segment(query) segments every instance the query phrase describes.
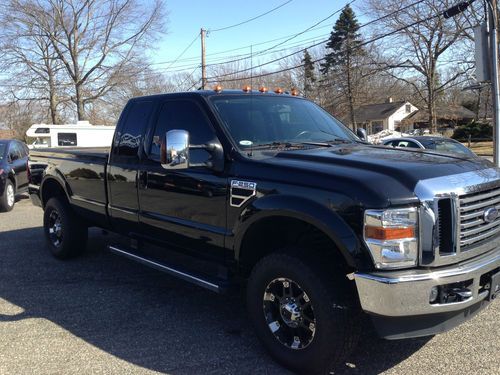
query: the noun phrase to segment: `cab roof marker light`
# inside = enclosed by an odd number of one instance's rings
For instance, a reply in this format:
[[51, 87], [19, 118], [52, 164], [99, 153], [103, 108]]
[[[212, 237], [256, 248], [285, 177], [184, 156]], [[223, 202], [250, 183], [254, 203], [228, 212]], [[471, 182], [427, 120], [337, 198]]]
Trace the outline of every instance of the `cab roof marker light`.
[[249, 92], [251, 91], [251, 87], [250, 85], [246, 85], [243, 87], [243, 91], [245, 92]]
[[277, 94], [283, 94], [283, 89], [278, 87], [279, 88], [277, 88], [273, 91]]
[[222, 91], [222, 86], [218, 84], [214, 87], [214, 91], [218, 93]]
[[262, 86], [259, 90], [259, 92], [264, 93], [268, 92], [268, 88], [267, 88], [263, 86], [263, 88]]
[[295, 88], [294, 87], [291, 91], [291, 95], [293, 96], [297, 96], [299, 95], [299, 91]]

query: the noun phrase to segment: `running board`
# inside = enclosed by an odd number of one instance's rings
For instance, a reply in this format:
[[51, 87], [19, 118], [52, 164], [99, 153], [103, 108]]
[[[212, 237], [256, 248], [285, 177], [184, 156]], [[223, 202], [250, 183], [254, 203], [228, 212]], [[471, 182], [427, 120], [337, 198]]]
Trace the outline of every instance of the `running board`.
[[191, 283], [205, 288], [218, 293], [222, 293], [226, 291], [227, 287], [227, 282], [220, 280], [215, 280], [192, 274], [152, 260], [137, 255], [109, 244], [108, 248], [112, 253], [123, 256], [129, 259], [166, 273]]

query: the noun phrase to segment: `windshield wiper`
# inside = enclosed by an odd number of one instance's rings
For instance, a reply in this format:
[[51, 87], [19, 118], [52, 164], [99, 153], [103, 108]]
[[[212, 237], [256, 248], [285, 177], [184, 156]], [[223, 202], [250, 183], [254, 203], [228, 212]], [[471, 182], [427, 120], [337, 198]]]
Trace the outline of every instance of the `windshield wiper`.
[[257, 144], [256, 145], [252, 145], [251, 149], [255, 150], [256, 149], [274, 147], [279, 147], [288, 148], [295, 147], [299, 145], [301, 145], [301, 143], [284, 142], [274, 141], [273, 142]]

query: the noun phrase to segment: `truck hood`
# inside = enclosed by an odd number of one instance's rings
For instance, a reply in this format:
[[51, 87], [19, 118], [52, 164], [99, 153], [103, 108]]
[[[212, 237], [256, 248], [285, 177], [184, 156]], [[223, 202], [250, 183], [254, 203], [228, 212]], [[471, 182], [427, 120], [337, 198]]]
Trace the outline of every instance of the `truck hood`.
[[288, 179], [295, 179], [295, 183], [336, 191], [350, 195], [355, 199], [369, 205], [371, 200], [375, 202], [385, 201], [387, 205], [400, 203], [416, 199], [414, 193], [416, 184], [420, 181], [436, 177], [458, 174], [490, 168], [494, 165], [485, 159], [439, 154], [426, 151], [415, 151], [377, 146], [356, 144], [352, 144], [323, 148], [283, 151], [277, 153], [266, 152], [261, 156], [273, 156], [269, 158], [264, 158], [262, 162], [276, 166], [289, 171], [286, 175]]

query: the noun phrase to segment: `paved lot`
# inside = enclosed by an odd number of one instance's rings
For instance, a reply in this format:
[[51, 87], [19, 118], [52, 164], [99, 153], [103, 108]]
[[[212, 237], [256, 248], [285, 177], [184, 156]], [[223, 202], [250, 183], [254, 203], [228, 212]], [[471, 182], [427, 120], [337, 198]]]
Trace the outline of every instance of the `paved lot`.
[[[60, 262], [50, 257], [44, 248], [41, 227], [41, 210], [34, 208], [28, 200], [20, 200], [12, 213], [0, 213], [0, 374], [151, 374], [155, 373], [180, 374], [288, 374], [283, 369], [273, 363], [259, 345], [247, 321], [240, 296], [219, 296], [108, 253], [104, 249], [107, 238], [98, 231], [91, 231], [88, 254], [74, 261]], [[470, 322], [448, 333], [433, 338], [392, 342], [379, 340], [371, 335], [366, 336], [357, 352], [336, 374], [498, 374], [500, 367], [500, 302], [496, 302]]]

